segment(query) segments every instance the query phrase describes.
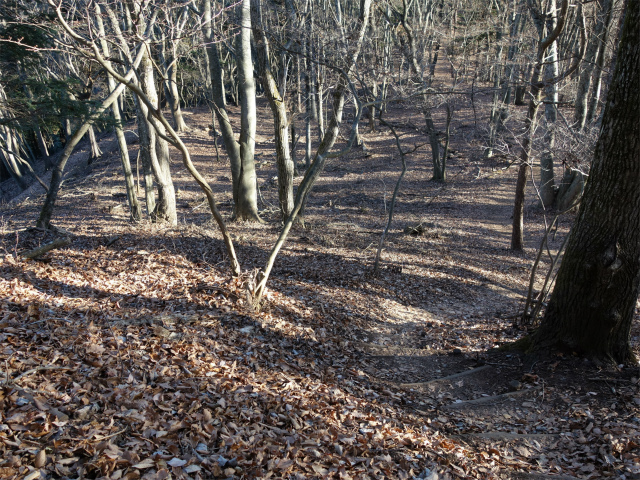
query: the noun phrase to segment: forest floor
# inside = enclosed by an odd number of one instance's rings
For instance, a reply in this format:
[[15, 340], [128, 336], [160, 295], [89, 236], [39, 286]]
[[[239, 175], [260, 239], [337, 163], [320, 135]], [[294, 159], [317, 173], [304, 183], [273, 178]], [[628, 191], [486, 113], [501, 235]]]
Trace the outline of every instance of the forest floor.
[[[35, 188], [0, 207], [0, 478], [151, 478], [369, 478], [420, 479], [453, 478], [640, 478], [640, 373], [638, 368], [604, 366], [568, 353], [537, 360], [494, 349], [527, 333], [518, 323], [545, 220], [530, 188], [525, 215], [525, 252], [516, 254], [508, 249], [516, 170], [500, 158], [485, 160], [471, 109], [459, 109], [454, 124], [448, 182], [432, 183], [428, 145], [407, 157], [408, 171], [402, 184], [378, 276], [372, 276], [373, 261], [400, 168], [399, 156], [388, 128], [372, 132], [361, 126], [366, 146], [328, 163], [308, 202], [305, 227], [296, 227], [278, 257], [261, 312], [254, 311], [246, 300], [246, 281], [262, 266], [280, 230], [271, 121], [261, 122], [256, 140], [262, 223], [229, 223], [245, 276], [232, 279], [219, 235], [202, 194], [174, 153], [173, 173], [178, 195], [179, 225], [130, 224], [116, 144], [108, 135], [100, 141], [105, 155], [88, 166], [83, 151], [73, 156], [53, 217], [58, 234], [33, 229], [44, 195]], [[226, 219], [232, 215], [230, 174], [223, 148], [217, 161], [207, 110], [189, 110], [184, 138], [198, 169], [211, 181]], [[391, 107], [386, 119], [397, 124], [405, 150], [426, 143], [419, 112], [408, 103]], [[51, 241], [57, 235], [69, 235], [72, 243], [33, 262], [22, 259], [20, 253]], [[557, 251], [573, 218], [564, 216], [549, 245]], [[640, 355], [640, 326], [636, 318], [632, 333], [635, 352]], [[260, 102], [259, 119], [272, 118], [264, 101]], [[131, 159], [136, 159], [135, 135], [129, 135]], [[237, 108], [231, 107], [234, 126], [238, 126]], [[303, 158], [301, 141], [296, 156]]]

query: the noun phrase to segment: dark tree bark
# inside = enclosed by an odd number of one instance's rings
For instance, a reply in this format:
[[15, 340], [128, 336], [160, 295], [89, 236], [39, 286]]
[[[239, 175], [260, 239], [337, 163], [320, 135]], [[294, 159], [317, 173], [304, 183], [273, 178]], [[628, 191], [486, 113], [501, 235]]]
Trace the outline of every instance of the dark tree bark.
[[628, 2], [616, 68], [608, 96], [600, 137], [595, 150], [590, 176], [546, 314], [539, 329], [533, 335], [532, 352], [565, 346], [580, 353], [608, 359], [620, 363], [632, 361], [633, 357], [629, 342], [631, 324], [640, 286], [640, 24], [640, 2]]

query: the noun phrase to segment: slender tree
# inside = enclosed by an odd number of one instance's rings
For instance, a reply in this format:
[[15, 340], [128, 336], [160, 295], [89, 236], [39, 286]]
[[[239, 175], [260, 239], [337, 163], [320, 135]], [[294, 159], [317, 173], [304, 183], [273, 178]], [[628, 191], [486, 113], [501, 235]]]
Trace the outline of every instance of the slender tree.
[[[112, 113], [115, 121], [115, 131], [120, 153], [120, 159], [123, 170], [127, 197], [130, 209], [130, 216], [133, 221], [140, 221], [142, 216], [136, 193], [127, 144], [122, 123], [122, 118], [119, 104], [116, 100], [111, 106]], [[105, 32], [104, 23], [102, 17], [102, 12], [99, 4], [96, 4], [96, 22], [100, 39], [100, 45], [105, 58], [110, 58], [110, 51]], [[117, 88], [117, 83], [112, 76], [108, 76], [108, 85], [111, 93]]]
[[286, 86], [286, 73], [282, 75], [279, 86], [274, 77], [270, 63], [269, 43], [261, 19], [262, 13], [261, 0], [252, 0], [252, 21], [256, 48], [258, 55], [258, 68], [264, 90], [274, 117], [274, 126], [276, 146], [276, 159], [278, 175], [278, 185], [280, 209], [284, 220], [290, 215], [294, 205], [293, 190], [294, 163], [291, 157], [289, 141], [289, 128], [287, 116], [287, 108], [284, 97]]
[[238, 80], [240, 93], [241, 115], [241, 124], [239, 140], [239, 158], [240, 162], [237, 166], [237, 180], [234, 184], [234, 189], [236, 201], [236, 217], [240, 220], [260, 221], [257, 205], [257, 180], [254, 155], [255, 151], [256, 117], [256, 94], [251, 44], [251, 0], [242, 0], [238, 7], [239, 13], [240, 32], [237, 38], [236, 55], [238, 66]]
[[238, 66], [238, 82], [241, 95], [241, 125], [239, 142], [237, 141], [226, 108], [222, 61], [217, 47], [219, 39], [215, 35], [212, 24], [212, 0], [203, 0], [202, 11], [203, 24], [202, 28], [210, 70], [214, 113], [217, 119], [230, 163], [231, 168], [235, 217], [240, 220], [260, 221], [257, 205], [257, 189], [254, 157], [256, 121], [255, 88], [251, 47], [251, 35], [250, 0], [244, 0], [237, 6], [240, 32], [239, 31], [236, 52]]

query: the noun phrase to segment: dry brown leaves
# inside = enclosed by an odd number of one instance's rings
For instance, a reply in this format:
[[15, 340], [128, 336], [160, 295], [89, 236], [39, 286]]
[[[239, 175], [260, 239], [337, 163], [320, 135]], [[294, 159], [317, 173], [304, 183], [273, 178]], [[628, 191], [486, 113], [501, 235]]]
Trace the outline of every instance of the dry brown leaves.
[[[480, 361], [485, 350], [522, 334], [510, 327], [521, 294], [526, 288], [532, 254], [517, 256], [505, 252], [512, 196], [510, 172], [461, 154], [449, 164], [456, 177], [445, 188], [429, 183], [428, 161], [414, 155], [383, 256], [384, 274], [376, 280], [367, 276], [367, 265], [386, 218], [389, 187], [398, 175], [393, 142], [384, 132], [366, 135], [375, 148], [367, 157], [354, 153], [347, 162], [330, 164], [308, 204], [308, 230], [294, 232], [276, 264], [263, 313], [246, 308], [244, 282], [225, 275], [223, 247], [206, 228], [209, 216], [201, 207], [201, 196], [184, 171], [174, 168], [176, 185], [180, 186], [181, 227], [129, 226], [120, 198], [122, 184], [113, 161], [95, 162], [93, 174], [68, 178], [60, 197], [58, 222], [73, 231], [73, 244], [32, 263], [20, 260], [18, 253], [52, 240], [41, 232], [22, 230], [35, 219], [40, 200], [24, 201], [13, 210], [0, 211], [0, 478], [204, 479], [209, 478], [425, 478], [511, 478], [514, 472], [542, 472], [586, 478], [632, 478], [640, 473], [640, 385], [629, 375], [594, 371], [598, 379], [587, 382], [571, 357], [516, 379], [535, 393], [483, 415], [445, 407], [479, 395], [505, 378], [487, 377], [482, 387], [458, 382], [432, 394], [398, 386], [453, 373], [438, 365], [431, 372], [411, 365], [402, 354], [395, 363], [357, 349], [360, 343], [421, 349], [471, 362]], [[260, 267], [278, 229], [277, 208], [264, 213], [268, 225], [232, 225], [243, 267]], [[211, 178], [229, 177], [226, 164], [212, 164], [209, 111], [190, 118], [195, 128], [185, 135], [201, 171]], [[269, 205], [277, 205], [273, 162], [264, 161], [258, 171], [263, 195]], [[529, 245], [536, 244], [543, 220], [533, 210], [527, 216]], [[405, 226], [425, 222], [427, 234], [416, 237], [402, 233]], [[227, 180], [214, 184], [221, 199], [230, 198]], [[264, 122], [261, 149], [269, 152], [270, 126]], [[230, 214], [229, 201], [220, 206]]]
[[57, 252], [49, 263], [27, 262], [4, 257], [0, 290], [3, 298], [0, 359], [2, 366], [0, 449], [2, 478], [182, 478], [334, 478], [411, 478], [433, 468], [437, 457], [430, 453], [443, 438], [429, 428], [417, 426], [407, 414], [392, 404], [378, 401], [380, 395], [352, 377], [353, 357], [334, 340], [312, 328], [273, 314], [246, 314], [236, 300], [242, 296], [241, 282], [222, 278], [208, 269], [198, 269], [178, 256], [129, 248], [114, 250], [102, 248]]

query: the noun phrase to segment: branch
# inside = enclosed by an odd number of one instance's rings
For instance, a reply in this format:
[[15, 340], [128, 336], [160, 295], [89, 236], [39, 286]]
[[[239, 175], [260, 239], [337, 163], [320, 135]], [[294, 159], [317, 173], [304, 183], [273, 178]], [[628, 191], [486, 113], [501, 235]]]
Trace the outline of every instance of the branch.
[[71, 243], [71, 239], [68, 237], [64, 237], [62, 238], [58, 238], [51, 242], [29, 251], [22, 254], [21, 256], [26, 259], [34, 259], [38, 257], [51, 250], [64, 247]]
[[[77, 369], [68, 367], [48, 366], [41, 366], [29, 370], [21, 374], [13, 379], [5, 379], [1, 384], [7, 384], [14, 383], [23, 378], [29, 375], [40, 371], [53, 370], [75, 370]], [[8, 371], [7, 374], [8, 376]]]

